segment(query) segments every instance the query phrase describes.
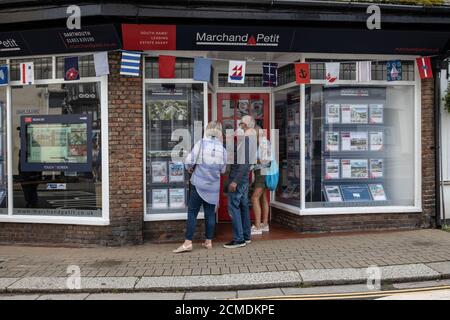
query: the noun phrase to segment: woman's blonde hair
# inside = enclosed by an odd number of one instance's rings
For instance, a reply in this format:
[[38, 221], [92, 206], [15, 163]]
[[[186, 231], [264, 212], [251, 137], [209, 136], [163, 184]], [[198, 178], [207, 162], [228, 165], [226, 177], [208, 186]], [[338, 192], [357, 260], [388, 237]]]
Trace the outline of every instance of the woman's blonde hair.
[[220, 122], [216, 121], [210, 121], [207, 125], [205, 132], [205, 137], [215, 137], [221, 140], [223, 132], [222, 131], [222, 125]]

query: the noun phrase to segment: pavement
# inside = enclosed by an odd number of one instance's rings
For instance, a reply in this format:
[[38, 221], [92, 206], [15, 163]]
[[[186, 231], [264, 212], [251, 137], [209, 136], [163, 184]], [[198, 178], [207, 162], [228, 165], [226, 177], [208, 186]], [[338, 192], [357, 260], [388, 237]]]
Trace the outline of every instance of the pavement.
[[84, 299], [93, 299], [99, 295], [118, 293], [132, 293], [137, 297], [157, 295], [160, 299], [184, 299], [204, 294], [210, 298], [240, 298], [247, 293], [255, 297], [255, 290], [263, 290], [260, 294], [268, 296], [307, 291], [325, 286], [352, 285], [369, 288], [366, 283], [386, 285], [397, 283], [450, 279], [450, 233], [439, 230], [425, 229], [420, 230], [337, 235], [317, 235], [301, 239], [254, 241], [245, 248], [225, 249], [217, 242], [212, 250], [206, 250], [196, 243], [191, 253], [175, 254], [170, 252], [180, 244], [146, 244], [138, 246], [120, 247], [76, 248], [17, 246], [0, 246], [0, 292], [2, 296], [26, 294], [37, 299], [50, 294], [75, 294]]

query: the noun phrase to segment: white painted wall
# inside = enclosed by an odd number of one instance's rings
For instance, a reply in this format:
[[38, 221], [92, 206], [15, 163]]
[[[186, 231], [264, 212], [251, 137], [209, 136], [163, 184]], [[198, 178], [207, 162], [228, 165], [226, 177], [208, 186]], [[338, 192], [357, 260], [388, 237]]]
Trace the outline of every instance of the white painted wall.
[[450, 113], [449, 113], [443, 109], [443, 104], [442, 99], [447, 89], [450, 89], [450, 79], [447, 79], [447, 77], [450, 72], [450, 67], [448, 71], [444, 70], [441, 74], [441, 100], [441, 137], [442, 159], [441, 157], [442, 165], [442, 174], [441, 172], [442, 180], [443, 194], [441, 194], [441, 218], [444, 218], [444, 209], [445, 211], [445, 219], [450, 219]]

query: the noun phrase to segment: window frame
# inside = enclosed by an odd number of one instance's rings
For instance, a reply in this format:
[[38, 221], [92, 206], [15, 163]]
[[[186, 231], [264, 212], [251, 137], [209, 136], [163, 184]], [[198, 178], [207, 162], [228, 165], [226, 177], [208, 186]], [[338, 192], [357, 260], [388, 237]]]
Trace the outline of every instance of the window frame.
[[[360, 55], [338, 54], [319, 54], [310, 53], [306, 54], [300, 54], [300, 61], [304, 63], [306, 59], [311, 59], [360, 60], [364, 59], [371, 60], [392, 60], [396, 59], [414, 61], [414, 81], [399, 81], [391, 82], [384, 80], [375, 80], [368, 82], [359, 82], [355, 80], [341, 80], [335, 85], [396, 86], [412, 86], [414, 89], [414, 133], [413, 137], [414, 141], [414, 205], [408, 206], [388, 206], [352, 207], [306, 208], [305, 189], [305, 93], [306, 84], [299, 85], [294, 82], [283, 85], [272, 90], [271, 116], [272, 120], [275, 112], [274, 108], [275, 104], [275, 93], [282, 90], [299, 86], [301, 103], [300, 118], [301, 127], [300, 130], [300, 162], [301, 175], [300, 208], [295, 206], [276, 201], [275, 192], [271, 192], [270, 200], [273, 207], [280, 209], [302, 216], [327, 215], [350, 214], [396, 213], [418, 213], [422, 212], [422, 182], [421, 173], [422, 161], [421, 102], [421, 81], [415, 61], [417, 56], [370, 55], [368, 54]], [[311, 80], [310, 85], [325, 85], [327, 80]], [[271, 122], [271, 129], [274, 129], [274, 121]]]
[[[100, 84], [100, 104], [102, 117], [101, 126], [102, 150], [102, 217], [44, 216], [21, 215], [13, 214], [13, 186], [13, 170], [12, 166], [13, 160], [12, 127], [12, 88], [23, 85], [18, 81], [10, 81], [6, 87], [6, 103], [7, 147], [7, 174], [8, 188], [7, 192], [8, 204], [8, 215], [0, 215], [0, 222], [59, 224], [87, 225], [98, 226], [105, 226], [110, 224], [109, 191], [109, 170], [108, 107], [108, 75], [104, 75], [100, 77], [86, 77], [79, 80], [70, 81], [70, 83], [91, 83], [95, 82]], [[46, 85], [66, 83], [63, 78], [56, 78], [56, 57], [79, 56], [91, 55], [95, 53], [76, 53], [69, 55], [65, 54], [57, 55], [52, 55], [52, 79], [35, 80], [33, 85]], [[50, 55], [40, 55], [38, 56], [25, 56], [10, 58], [6, 58], [6, 63], [9, 67], [11, 60], [20, 59], [30, 59], [48, 57]]]
[[[147, 164], [146, 141], [147, 143], [146, 132], [146, 84], [203, 84], [203, 117], [204, 127], [206, 127], [208, 120], [208, 101], [209, 83], [202, 81], [196, 81], [191, 78], [176, 78], [172, 79], [154, 78], [145, 78], [145, 69], [144, 67], [142, 76], [143, 77], [142, 88], [143, 92], [142, 97], [143, 117], [143, 121], [142, 123], [144, 132], [143, 137], [143, 199], [144, 205], [143, 216], [144, 222], [153, 221], [187, 220], [187, 207], [185, 212], [179, 213], [180, 212], [175, 213], [168, 211], [167, 213], [147, 214], [147, 174], [146, 176], [147, 168]], [[198, 215], [197, 219], [204, 219], [204, 213], [202, 208]], [[154, 56], [144, 54], [143, 59], [148, 58], [154, 58]], [[145, 61], [143, 61], [143, 62], [145, 66]]]

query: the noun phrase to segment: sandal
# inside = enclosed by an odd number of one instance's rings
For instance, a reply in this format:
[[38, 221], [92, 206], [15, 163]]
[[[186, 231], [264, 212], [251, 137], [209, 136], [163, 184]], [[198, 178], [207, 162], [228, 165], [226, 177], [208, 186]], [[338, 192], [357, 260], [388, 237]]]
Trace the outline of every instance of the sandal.
[[212, 249], [212, 242], [207, 244], [205, 241], [202, 245], [204, 248], [208, 249]]
[[189, 252], [193, 250], [192, 244], [188, 246], [185, 246], [183, 243], [181, 246], [171, 252], [176, 253]]

